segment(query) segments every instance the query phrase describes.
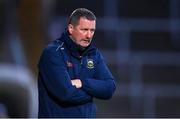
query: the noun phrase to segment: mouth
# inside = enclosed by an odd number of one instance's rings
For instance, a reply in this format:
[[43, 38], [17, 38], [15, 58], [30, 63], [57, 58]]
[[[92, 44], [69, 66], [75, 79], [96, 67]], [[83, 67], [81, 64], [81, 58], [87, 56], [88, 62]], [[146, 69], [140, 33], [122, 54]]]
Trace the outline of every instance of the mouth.
[[89, 43], [92, 41], [90, 39], [86, 39], [82, 41], [85, 41], [83, 42]]
[[82, 39], [80, 44], [82, 45], [80, 46], [87, 47], [89, 44], [90, 46], [91, 40], [91, 39]]

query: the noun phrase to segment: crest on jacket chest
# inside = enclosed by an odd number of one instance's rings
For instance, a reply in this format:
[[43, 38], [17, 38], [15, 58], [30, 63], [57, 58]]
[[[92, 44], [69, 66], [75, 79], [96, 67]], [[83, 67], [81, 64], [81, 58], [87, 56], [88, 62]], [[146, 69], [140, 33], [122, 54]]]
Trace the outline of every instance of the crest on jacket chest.
[[87, 59], [87, 68], [91, 69], [94, 68], [94, 63], [93, 59]]

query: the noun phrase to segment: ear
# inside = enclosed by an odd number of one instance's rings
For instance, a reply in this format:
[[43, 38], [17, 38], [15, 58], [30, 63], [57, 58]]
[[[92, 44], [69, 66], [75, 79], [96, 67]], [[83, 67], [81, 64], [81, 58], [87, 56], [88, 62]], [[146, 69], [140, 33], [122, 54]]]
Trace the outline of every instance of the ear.
[[68, 25], [68, 30], [71, 35], [73, 31], [73, 25], [71, 24]]

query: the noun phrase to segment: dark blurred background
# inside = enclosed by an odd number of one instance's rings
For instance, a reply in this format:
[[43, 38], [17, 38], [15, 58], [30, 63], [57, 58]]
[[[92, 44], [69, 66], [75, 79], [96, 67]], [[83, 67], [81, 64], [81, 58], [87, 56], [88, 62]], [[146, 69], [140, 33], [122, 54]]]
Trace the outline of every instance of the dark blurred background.
[[97, 117], [120, 117], [124, 118], [137, 117], [172, 117], [180, 117], [180, 0], [88, 0], [4, 0], [0, 0], [0, 117], [37, 117], [37, 88], [36, 84], [37, 78], [37, 64], [42, 50], [49, 42], [58, 38], [66, 26], [66, 21], [71, 12], [78, 7], [85, 7], [93, 11], [97, 17], [97, 29], [94, 37], [97, 45], [103, 54], [109, 67], [111, 70], [117, 82], [117, 89], [112, 99], [107, 101], [96, 100], [98, 107]]

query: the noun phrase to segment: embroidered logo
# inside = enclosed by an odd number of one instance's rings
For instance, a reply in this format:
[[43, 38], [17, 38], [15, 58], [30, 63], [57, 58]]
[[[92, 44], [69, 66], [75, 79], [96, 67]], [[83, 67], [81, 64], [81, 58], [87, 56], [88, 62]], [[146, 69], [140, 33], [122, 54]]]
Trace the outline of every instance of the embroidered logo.
[[94, 64], [93, 59], [87, 59], [87, 68], [91, 69], [94, 68]]
[[71, 62], [67, 61], [66, 62], [68, 68], [72, 68], [73, 66], [73, 64]]

